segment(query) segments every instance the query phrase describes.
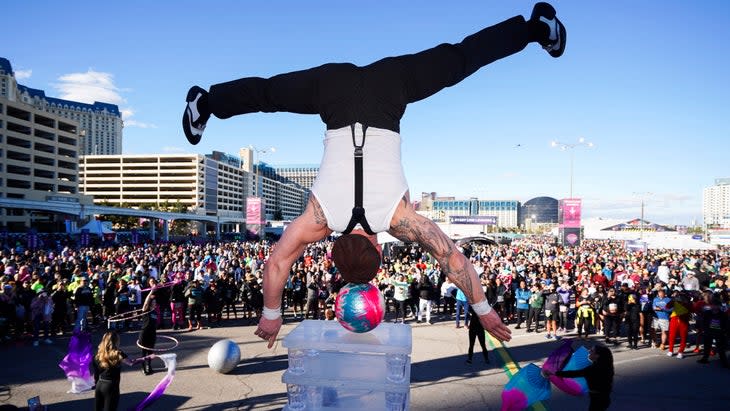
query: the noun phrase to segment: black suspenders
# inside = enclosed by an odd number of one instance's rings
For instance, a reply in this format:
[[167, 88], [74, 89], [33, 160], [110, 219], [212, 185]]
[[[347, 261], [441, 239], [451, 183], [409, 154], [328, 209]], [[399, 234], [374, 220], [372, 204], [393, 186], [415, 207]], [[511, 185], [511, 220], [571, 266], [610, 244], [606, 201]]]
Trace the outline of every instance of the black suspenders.
[[363, 207], [363, 149], [365, 141], [367, 126], [363, 125], [363, 131], [362, 142], [358, 146], [355, 135], [355, 124], [351, 124], [352, 137], [354, 149], [355, 183], [355, 190], [354, 206], [352, 210], [352, 215], [347, 227], [342, 234], [349, 234], [353, 229], [359, 223], [367, 234], [371, 235], [375, 234], [370, 228], [365, 216], [365, 211]]

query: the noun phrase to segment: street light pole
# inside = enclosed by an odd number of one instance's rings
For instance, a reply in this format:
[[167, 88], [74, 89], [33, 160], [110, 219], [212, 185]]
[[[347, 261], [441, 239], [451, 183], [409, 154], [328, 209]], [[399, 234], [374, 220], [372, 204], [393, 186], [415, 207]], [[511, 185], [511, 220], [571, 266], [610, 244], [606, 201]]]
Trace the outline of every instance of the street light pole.
[[643, 240], [644, 230], [644, 216], [645, 200], [645, 196], [650, 196], [654, 194], [650, 192], [635, 192], [632, 194], [641, 196], [641, 202], [640, 223], [640, 239]]
[[[255, 153], [256, 154], [261, 154], [261, 155], [269, 153], [273, 153], [277, 152], [275, 147], [271, 147], [267, 149], [260, 149], [252, 145], [249, 145], [249, 149]], [[254, 174], [258, 175], [258, 165], [259, 161], [257, 161], [255, 157], [254, 160], [254, 170]]]
[[562, 151], [566, 151], [566, 150], [570, 152], [570, 197], [568, 198], [573, 198], [574, 169], [574, 154], [573, 149], [577, 147], [583, 146], [591, 148], [595, 145], [591, 142], [586, 142], [584, 138], [580, 137], [577, 143], [565, 143], [553, 140], [551, 143], [551, 147], [558, 148]]
[[570, 196], [569, 198], [573, 199], [573, 191], [574, 171], [574, 151], [570, 149]]

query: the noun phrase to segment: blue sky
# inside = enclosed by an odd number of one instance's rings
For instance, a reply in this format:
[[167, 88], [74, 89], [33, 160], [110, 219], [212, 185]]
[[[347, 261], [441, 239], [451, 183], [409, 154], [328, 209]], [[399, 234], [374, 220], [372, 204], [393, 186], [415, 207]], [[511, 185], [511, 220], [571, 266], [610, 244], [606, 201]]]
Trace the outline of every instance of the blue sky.
[[[427, 191], [451, 196], [525, 200], [540, 195], [569, 196], [569, 154], [550, 147], [550, 140], [572, 143], [583, 137], [596, 147], [575, 149], [574, 195], [584, 199], [586, 217], [626, 218], [639, 216], [640, 193], [647, 193], [646, 218], [660, 223], [685, 224], [701, 220], [702, 189], [719, 177], [730, 177], [730, 98], [729, 58], [730, 54], [730, 1], [640, 1], [618, 0], [610, 2], [553, 1], [568, 31], [568, 46], [564, 57], [554, 60], [533, 43], [520, 53], [486, 67], [459, 84], [409, 107], [401, 124], [404, 166], [413, 198]], [[4, 6], [2, 56], [10, 60], [21, 84], [45, 90], [48, 96], [115, 103], [125, 112], [124, 153], [198, 152], [223, 151], [235, 154], [240, 146], [275, 147], [277, 152], [261, 156], [269, 164], [318, 163], [321, 157], [323, 126], [318, 117], [289, 114], [254, 114], [210, 122], [201, 144], [190, 147], [179, 128], [184, 99], [190, 84], [205, 86], [246, 76], [268, 76], [331, 62], [369, 63], [385, 56], [416, 52], [443, 42], [455, 42], [480, 29], [518, 14], [529, 16], [533, 1], [394, 1], [386, 2], [300, 1], [58, 2], [29, 0]]]

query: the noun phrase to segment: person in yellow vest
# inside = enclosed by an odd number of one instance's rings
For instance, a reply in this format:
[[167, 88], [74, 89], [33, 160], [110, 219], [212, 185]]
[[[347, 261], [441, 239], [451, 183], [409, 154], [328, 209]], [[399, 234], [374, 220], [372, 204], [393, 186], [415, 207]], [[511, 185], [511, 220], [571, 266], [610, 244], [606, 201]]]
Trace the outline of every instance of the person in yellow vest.
[[679, 350], [677, 354], [677, 358], [682, 359], [685, 350], [689, 328], [689, 324], [691, 313], [691, 304], [689, 298], [682, 292], [678, 291], [674, 291], [672, 301], [666, 305], [673, 310], [670, 315], [669, 331], [668, 351], [666, 355], [670, 357], [674, 355], [674, 345], [677, 334], [679, 334], [680, 342]]

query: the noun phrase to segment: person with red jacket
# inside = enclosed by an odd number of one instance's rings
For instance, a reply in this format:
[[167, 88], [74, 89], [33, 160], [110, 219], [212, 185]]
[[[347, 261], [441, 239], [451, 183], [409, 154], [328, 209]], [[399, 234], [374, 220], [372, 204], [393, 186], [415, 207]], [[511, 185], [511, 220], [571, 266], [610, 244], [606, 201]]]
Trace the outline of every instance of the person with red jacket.
[[602, 272], [599, 271], [595, 273], [591, 279], [591, 282], [596, 285], [601, 285], [605, 288], [608, 288], [609, 284], [609, 282], [607, 278]]

